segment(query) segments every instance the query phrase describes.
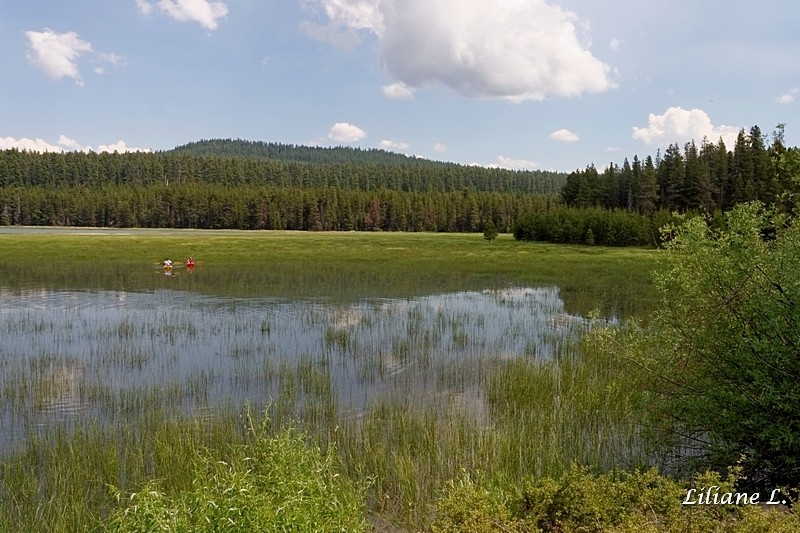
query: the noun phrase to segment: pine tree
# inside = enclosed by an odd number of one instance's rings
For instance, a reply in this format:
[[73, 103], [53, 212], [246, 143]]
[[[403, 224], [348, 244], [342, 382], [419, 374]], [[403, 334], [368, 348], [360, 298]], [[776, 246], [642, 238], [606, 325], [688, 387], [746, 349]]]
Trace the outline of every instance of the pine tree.
[[740, 203], [751, 201], [755, 198], [754, 171], [752, 153], [743, 129], [738, 134], [733, 153], [733, 163], [730, 169], [732, 190], [731, 192], [732, 200], [731, 206]]
[[639, 211], [646, 215], [650, 215], [655, 212], [658, 206], [658, 185], [656, 175], [656, 171], [651, 157], [647, 155], [643, 168], [640, 182], [638, 199]]
[[677, 144], [672, 144], [667, 149], [657, 168], [657, 176], [659, 187], [659, 196], [661, 199], [661, 207], [671, 210], [681, 210], [685, 208], [682, 192], [685, 171], [685, 167], [682, 154]]

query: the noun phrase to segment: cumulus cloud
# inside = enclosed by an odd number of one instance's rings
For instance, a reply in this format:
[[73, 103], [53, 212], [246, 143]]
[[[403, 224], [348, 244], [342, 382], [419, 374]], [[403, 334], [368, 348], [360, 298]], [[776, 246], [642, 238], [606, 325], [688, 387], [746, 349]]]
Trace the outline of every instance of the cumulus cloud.
[[14, 149], [38, 152], [62, 152], [63, 148], [49, 143], [41, 138], [31, 139], [23, 137], [24, 138], [17, 139], [10, 137], [0, 137], [0, 150], [5, 150]]
[[326, 38], [335, 44], [345, 42], [351, 45], [362, 36], [371, 34], [378, 38], [381, 63], [388, 73], [410, 90], [442, 84], [467, 97], [505, 99], [514, 101], [541, 100], [549, 96], [570, 97], [589, 92], [603, 92], [616, 87], [610, 67], [592, 55], [577, 34], [581, 23], [575, 14], [541, 0], [318, 0], [327, 18], [327, 26], [305, 23], [306, 33], [316, 38]]
[[662, 115], [649, 114], [647, 127], [633, 127], [633, 138], [640, 140], [649, 146], [688, 142], [692, 140], [701, 141], [705, 136], [713, 143], [722, 138], [726, 145], [733, 146], [741, 128], [727, 125], [714, 126], [709, 116], [701, 109], [686, 110], [680, 107], [670, 107]]
[[223, 1], [213, 0], [160, 0], [153, 2], [146, 0], [135, 0], [139, 11], [145, 15], [150, 15], [156, 8], [165, 13], [175, 20], [180, 22], [189, 21], [196, 22], [208, 30], [215, 30], [218, 26], [219, 20], [227, 16], [229, 7]]
[[328, 139], [341, 143], [352, 143], [366, 138], [366, 133], [358, 127], [349, 123], [343, 122], [341, 123], [337, 123], [332, 126], [328, 134]]
[[95, 52], [92, 45], [78, 36], [75, 32], [58, 33], [46, 27], [43, 31], [29, 31], [25, 32], [28, 42], [28, 48], [26, 55], [31, 64], [43, 71], [48, 77], [58, 80], [64, 77], [72, 78], [78, 86], [83, 86], [84, 82], [77, 63], [80, 56], [89, 53], [92, 57], [92, 62], [96, 65], [93, 70], [97, 75], [105, 74], [105, 65], [120, 66], [125, 64], [124, 58], [113, 52], [107, 53]]
[[98, 152], [111, 152], [109, 153], [117, 152], [121, 153], [134, 152], [151, 152], [151, 150], [146, 148], [131, 147], [127, 146], [126, 141], [120, 140], [115, 143], [108, 145], [99, 145], [95, 151]]
[[550, 134], [550, 138], [557, 141], [566, 142], [575, 142], [579, 140], [579, 136], [573, 132], [567, 129], [560, 129], [555, 131]]
[[410, 148], [409, 144], [401, 141], [391, 140], [382, 140], [379, 144], [379, 148], [390, 151], [395, 151], [402, 152], [406, 151]]
[[441, 143], [435, 143], [433, 147], [433, 150], [438, 153], [442, 153], [447, 151], [447, 147], [445, 144]]
[[73, 139], [69, 138], [62, 134], [61, 134], [57, 142], [62, 147], [69, 150], [84, 151], [88, 151], [88, 147], [85, 147]]
[[515, 159], [501, 155], [497, 159], [497, 163], [488, 165], [488, 167], [508, 169], [511, 170], [532, 170], [537, 168], [541, 165], [537, 162], [523, 159]]
[[359, 34], [360, 30], [375, 32], [383, 32], [383, 26], [382, 17], [378, 3], [384, 0], [318, 0], [325, 13], [329, 24], [321, 25], [308, 21], [303, 21], [300, 26], [307, 36], [316, 40], [329, 42], [340, 48], [350, 49], [360, 44], [361, 40]]
[[781, 104], [789, 104], [795, 101], [796, 95], [800, 92], [800, 88], [794, 88], [789, 91], [779, 96], [776, 101]]
[[92, 45], [79, 37], [77, 33], [73, 32], [58, 33], [46, 27], [43, 31], [26, 31], [25, 34], [28, 40], [27, 58], [33, 65], [41, 70], [49, 77], [56, 80], [66, 77], [72, 78], [80, 87], [84, 85], [77, 64], [77, 60], [82, 54], [92, 51]]
[[83, 145], [77, 141], [61, 134], [58, 139], [57, 144], [52, 144], [40, 138], [33, 139], [25, 138], [16, 139], [12, 137], [0, 137], [0, 150], [5, 150], [15, 148], [20, 150], [24, 150], [36, 152], [65, 152], [69, 151], [96, 152], [117, 152], [121, 153], [130, 152], [151, 152], [151, 149], [144, 148], [128, 147], [125, 141], [121, 140], [109, 145], [99, 145], [96, 149], [87, 145]]
[[407, 100], [413, 98], [413, 89], [401, 82], [385, 85], [382, 89], [385, 96], [390, 99], [397, 100]]

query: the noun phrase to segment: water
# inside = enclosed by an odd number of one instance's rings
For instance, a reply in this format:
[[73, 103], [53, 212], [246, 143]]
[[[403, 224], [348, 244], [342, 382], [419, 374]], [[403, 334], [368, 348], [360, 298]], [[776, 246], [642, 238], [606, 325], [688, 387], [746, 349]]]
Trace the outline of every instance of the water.
[[478, 373], [484, 361], [525, 357], [544, 360], [556, 357], [563, 344], [573, 342], [588, 325], [587, 319], [566, 312], [557, 287], [517, 287], [452, 292], [401, 298], [364, 297], [343, 301], [329, 298], [233, 297], [179, 290], [165, 284], [148, 291], [102, 290], [0, 289], [0, 400], [0, 447], [7, 449], [33, 429], [93, 420], [117, 421], [155, 409], [174, 410], [205, 416], [222, 406], [247, 402], [258, 406], [290, 396], [301, 406], [305, 398], [322, 399], [347, 416], [358, 416], [374, 401], [392, 393], [424, 398], [445, 394], [469, 395], [464, 402], [480, 406], [480, 399], [467, 380], [453, 377], [452, 369], [469, 367]]

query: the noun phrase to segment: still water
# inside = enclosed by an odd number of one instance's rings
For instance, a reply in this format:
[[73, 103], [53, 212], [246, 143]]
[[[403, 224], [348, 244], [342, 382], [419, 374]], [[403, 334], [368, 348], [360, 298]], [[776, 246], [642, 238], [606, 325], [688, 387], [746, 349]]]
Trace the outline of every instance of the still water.
[[525, 357], [546, 360], [556, 357], [589, 325], [585, 318], [567, 313], [557, 287], [510, 287], [434, 293], [410, 297], [364, 297], [353, 299], [224, 296], [184, 290], [170, 281], [150, 290], [0, 288], [0, 448], [6, 449], [34, 429], [89, 420], [118, 420], [153, 409], [203, 415], [225, 406], [249, 403], [259, 407], [291, 394], [296, 402], [306, 396], [322, 397], [346, 416], [358, 416], [374, 400], [393, 393], [422, 398], [441, 393], [465, 393], [470, 380], [451, 378], [453, 368], [472, 368], [477, 373], [486, 361]]

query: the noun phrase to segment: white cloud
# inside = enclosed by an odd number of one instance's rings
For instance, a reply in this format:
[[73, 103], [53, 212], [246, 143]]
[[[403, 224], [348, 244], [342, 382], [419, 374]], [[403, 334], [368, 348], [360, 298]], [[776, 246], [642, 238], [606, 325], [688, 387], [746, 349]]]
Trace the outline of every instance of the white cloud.
[[800, 88], [794, 88], [787, 92], [783, 94], [776, 99], [777, 103], [784, 104], [789, 104], [795, 101], [796, 95], [800, 92]]
[[149, 1], [145, 0], [135, 0], [135, 1], [140, 12], [145, 15], [149, 15], [153, 9], [153, 5]]
[[33, 139], [25, 138], [17, 139], [10, 137], [0, 137], [0, 150], [7, 150], [15, 148], [21, 150], [25, 150], [39, 152], [62, 152], [63, 148], [51, 144], [40, 138]]
[[76, 141], [61, 134], [57, 142], [62, 148], [69, 149], [79, 151], [86, 151], [89, 149], [81, 145]]
[[379, 148], [386, 150], [403, 152], [408, 150], [411, 146], [409, 144], [401, 141], [391, 140], [382, 140], [379, 144]]
[[92, 50], [92, 44], [82, 39], [74, 32], [58, 33], [46, 27], [42, 32], [26, 31], [25, 34], [28, 40], [27, 58], [32, 64], [43, 71], [48, 77], [58, 80], [64, 77], [72, 78], [80, 87], [84, 85], [76, 62], [79, 56]]
[[99, 61], [108, 63], [115, 66], [119, 66], [125, 64], [124, 58], [113, 52], [109, 53], [100, 53], [98, 56]]
[[308, 37], [320, 41], [326, 41], [340, 48], [347, 50], [354, 48], [362, 41], [359, 35], [360, 30], [374, 31], [382, 31], [382, 16], [377, 2], [384, 0], [318, 0], [324, 10], [328, 21], [328, 25], [321, 25], [308, 21], [302, 21], [300, 27]]
[[115, 66], [121, 66], [125, 64], [124, 58], [115, 53], [111, 52], [112, 53], [101, 53], [97, 54], [97, 59], [93, 62], [99, 63], [93, 70], [96, 74], [101, 75], [105, 73], [105, 67], [102, 65], [106, 63]]
[[433, 147], [433, 150], [438, 153], [442, 153], [447, 151], [447, 147], [445, 144], [441, 143], [435, 143]]
[[[357, 38], [355, 31], [360, 30], [366, 30], [376, 33], [383, 33], [383, 17], [380, 4], [385, 0], [318, 0], [322, 7], [329, 22], [325, 33], [350, 33]], [[307, 27], [314, 26], [321, 29], [321, 27], [310, 22]]]
[[349, 123], [336, 123], [331, 128], [328, 134], [328, 138], [331, 140], [342, 143], [352, 143], [366, 138], [366, 133], [361, 129], [356, 126]]
[[576, 28], [580, 23], [576, 15], [544, 0], [317, 0], [324, 10], [329, 23], [324, 28], [307, 22], [305, 30], [315, 29], [315, 37], [351, 44], [366, 32], [378, 37], [381, 62], [388, 73], [409, 89], [443, 85], [467, 97], [508, 99], [513, 101], [540, 100], [550, 96], [570, 97], [589, 92], [603, 92], [615, 87], [610, 68], [591, 54], [578, 37]]
[[670, 107], [661, 115], [649, 114], [648, 125], [642, 128], [633, 127], [633, 138], [640, 140], [649, 146], [688, 142], [692, 140], [700, 141], [706, 136], [710, 142], [717, 142], [721, 137], [727, 146], [733, 146], [741, 128], [727, 125], [714, 126], [709, 117], [703, 110], [697, 109], [686, 110], [680, 107]]
[[382, 91], [387, 98], [397, 100], [407, 100], [413, 98], [413, 89], [401, 82], [390, 84], [382, 87]]
[[616, 38], [612, 38], [609, 43], [609, 47], [611, 50], [618, 51], [620, 46], [622, 42], [621, 40]]
[[32, 139], [25, 138], [17, 139], [10, 137], [0, 138], [0, 150], [5, 150], [15, 148], [21, 150], [25, 150], [39, 152], [91, 151], [98, 152], [112, 152], [116, 151], [120, 153], [131, 152], [150, 152], [153, 150], [142, 148], [128, 147], [123, 139], [110, 145], [100, 145], [96, 150], [90, 146], [86, 146], [62, 134], [58, 137], [57, 145], [52, 144], [40, 138]]
[[579, 136], [573, 132], [567, 129], [559, 129], [559, 130], [552, 132], [549, 137], [554, 140], [564, 142], [575, 142], [579, 140]]
[[144, 0], [135, 0], [141, 14], [148, 15], [156, 8], [165, 13], [178, 22], [189, 21], [197, 22], [208, 30], [215, 30], [218, 26], [219, 20], [227, 16], [229, 7], [224, 2], [216, 0], [159, 0], [155, 2]]
[[128, 147], [123, 139], [116, 142], [110, 145], [101, 145], [94, 151], [99, 152], [111, 152], [109, 153], [117, 152], [121, 153], [132, 152], [151, 152], [151, 150], [146, 148]]
[[511, 170], [532, 170], [541, 166], [538, 162], [522, 159], [515, 159], [501, 155], [498, 156], [496, 164], [487, 165], [488, 167], [510, 169]]

